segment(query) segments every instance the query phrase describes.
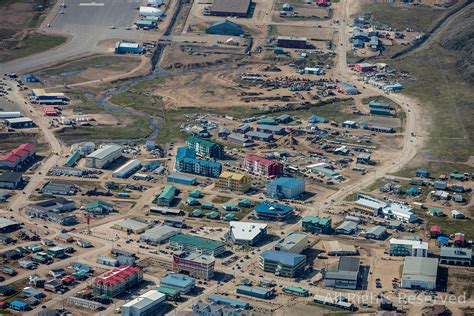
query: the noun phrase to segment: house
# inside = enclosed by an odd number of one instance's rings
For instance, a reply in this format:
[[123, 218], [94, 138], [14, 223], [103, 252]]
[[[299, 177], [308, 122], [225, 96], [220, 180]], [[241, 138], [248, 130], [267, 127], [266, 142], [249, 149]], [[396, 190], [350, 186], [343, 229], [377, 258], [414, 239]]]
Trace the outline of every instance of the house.
[[62, 289], [63, 284], [62, 280], [54, 278], [46, 282], [45, 282], [44, 286], [45, 290], [50, 291], [56, 293], [61, 287]]
[[452, 217], [456, 219], [463, 219], [465, 218], [465, 214], [462, 212], [458, 210], [452, 210], [451, 213]]
[[170, 206], [178, 193], [178, 189], [174, 186], [166, 186], [161, 192], [159, 196], [156, 198], [155, 203], [156, 203], [161, 206]]

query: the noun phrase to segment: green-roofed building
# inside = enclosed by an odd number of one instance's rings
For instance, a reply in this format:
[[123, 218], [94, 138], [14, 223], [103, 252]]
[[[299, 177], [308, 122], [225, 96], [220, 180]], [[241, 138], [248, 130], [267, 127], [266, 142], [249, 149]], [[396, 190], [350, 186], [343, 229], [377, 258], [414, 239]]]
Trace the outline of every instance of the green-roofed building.
[[194, 206], [202, 204], [200, 202], [200, 201], [195, 198], [191, 197], [188, 198], [186, 203], [190, 206]]
[[199, 190], [193, 190], [189, 193], [189, 197], [196, 198], [201, 198], [202, 196], [202, 192]]
[[224, 221], [229, 221], [227, 222], [234, 221], [236, 218], [236, 214], [228, 213], [230, 214], [226, 214], [223, 218]]
[[212, 158], [220, 159], [224, 157], [224, 148], [222, 145], [212, 141], [192, 136], [189, 136], [186, 141], [186, 148], [194, 149], [197, 155], [205, 157]]
[[177, 300], [180, 296], [180, 291], [176, 289], [171, 288], [164, 286], [159, 286], [158, 288], [157, 286], [157, 291], [161, 293], [166, 295], [166, 299], [169, 300], [173, 301]]
[[316, 233], [329, 234], [331, 231], [332, 220], [328, 217], [310, 216], [305, 216], [302, 220], [302, 230], [305, 232]]
[[253, 203], [248, 199], [241, 199], [243, 200], [239, 201], [238, 206], [241, 207], [249, 208], [253, 206]]
[[43, 249], [40, 245], [33, 243], [32, 243], [27, 246], [27, 247], [30, 251], [34, 253], [42, 251]]
[[205, 255], [211, 255], [216, 257], [222, 255], [225, 251], [225, 246], [223, 242], [218, 241], [197, 236], [190, 235], [184, 234], [178, 234], [170, 238], [170, 247], [175, 250], [181, 250], [187, 252], [196, 252], [201, 253]]
[[155, 199], [155, 203], [161, 206], [170, 206], [178, 192], [178, 189], [174, 186], [166, 186], [162, 191], [159, 196]]
[[73, 167], [77, 162], [80, 159], [81, 155], [79, 151], [73, 151], [75, 152], [71, 153], [65, 161], [64, 165], [68, 167]]
[[238, 206], [236, 204], [232, 203], [227, 203], [223, 205], [223, 209], [226, 211], [238, 211], [240, 210]]
[[113, 204], [102, 201], [89, 201], [86, 207], [86, 211], [89, 213], [97, 215], [106, 215], [114, 211]]
[[199, 217], [203, 216], [203, 213], [201, 209], [196, 209], [192, 211], [191, 216], [194, 217]]
[[298, 296], [305, 297], [309, 296], [309, 292], [308, 290], [301, 287], [299, 287], [288, 285], [290, 286], [287, 286], [282, 289], [283, 291], [284, 292], [289, 294]]
[[220, 215], [221, 214], [217, 211], [213, 211], [209, 213], [208, 212], [207, 217], [210, 219], [219, 219]]
[[456, 173], [450, 173], [449, 177], [452, 179], [456, 180], [463, 181], [467, 178], [466, 177], [464, 174]]
[[214, 205], [212, 203], [208, 202], [204, 202], [201, 204], [201, 208], [204, 209], [210, 210], [214, 210]]
[[446, 215], [443, 210], [442, 210], [438, 208], [430, 208], [429, 210], [429, 214], [432, 216], [439, 217], [447, 216]]

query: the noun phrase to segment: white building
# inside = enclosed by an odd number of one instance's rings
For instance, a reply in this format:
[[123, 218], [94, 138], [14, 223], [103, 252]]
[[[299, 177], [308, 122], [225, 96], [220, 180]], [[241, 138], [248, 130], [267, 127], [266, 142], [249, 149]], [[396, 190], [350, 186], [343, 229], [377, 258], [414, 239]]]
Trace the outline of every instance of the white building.
[[140, 16], [149, 17], [162, 17], [163, 15], [163, 11], [159, 9], [153, 7], [149, 7], [141, 6], [139, 9], [139, 14]]
[[294, 232], [295, 233], [291, 233], [286, 237], [278, 241], [275, 245], [275, 250], [280, 251], [295, 253], [302, 253], [308, 246], [308, 235], [304, 233], [300, 233]]
[[173, 236], [179, 234], [180, 230], [176, 228], [166, 225], [162, 226], [157, 226], [148, 230], [142, 234], [140, 236], [140, 240], [144, 241], [148, 243], [157, 244], [165, 242], [167, 240]]
[[248, 245], [252, 246], [267, 236], [267, 224], [247, 222], [231, 221], [229, 225], [229, 236], [234, 244], [244, 245]]
[[404, 205], [400, 203], [391, 203], [382, 209], [382, 214], [383, 214], [385, 218], [389, 218], [398, 220], [404, 222], [412, 223], [418, 220], [418, 217], [413, 213], [413, 209], [409, 206]]
[[118, 168], [112, 173], [112, 177], [119, 178], [127, 178], [132, 174], [140, 169], [142, 165], [140, 161], [135, 159], [131, 159], [133, 160], [130, 160], [126, 163]]
[[118, 145], [114, 144], [108, 144], [110, 145], [105, 145], [97, 150], [86, 156], [85, 165], [87, 167], [93, 168], [97, 168], [101, 169], [108, 164], [116, 160], [122, 156], [122, 147]]
[[390, 241], [390, 256], [404, 256], [423, 257], [427, 257], [428, 253], [428, 243], [420, 240], [415, 240], [401, 239], [392, 238]]
[[161, 303], [165, 301], [166, 295], [155, 290], [151, 290], [128, 302], [124, 304], [120, 307], [120, 311], [121, 315], [126, 316], [138, 316], [153, 315], [158, 314], [158, 309]]
[[405, 259], [401, 281], [401, 288], [436, 290], [436, 283], [438, 264], [438, 259], [436, 258], [410, 257], [406, 257]]

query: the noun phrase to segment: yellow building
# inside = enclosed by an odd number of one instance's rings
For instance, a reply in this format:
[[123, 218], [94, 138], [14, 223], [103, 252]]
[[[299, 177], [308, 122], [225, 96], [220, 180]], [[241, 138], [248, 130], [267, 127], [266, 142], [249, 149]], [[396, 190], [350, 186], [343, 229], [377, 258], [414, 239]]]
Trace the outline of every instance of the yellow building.
[[234, 191], [245, 192], [249, 190], [251, 186], [251, 178], [249, 175], [224, 171], [221, 173], [220, 177], [216, 180], [215, 187], [222, 190], [227, 190]]

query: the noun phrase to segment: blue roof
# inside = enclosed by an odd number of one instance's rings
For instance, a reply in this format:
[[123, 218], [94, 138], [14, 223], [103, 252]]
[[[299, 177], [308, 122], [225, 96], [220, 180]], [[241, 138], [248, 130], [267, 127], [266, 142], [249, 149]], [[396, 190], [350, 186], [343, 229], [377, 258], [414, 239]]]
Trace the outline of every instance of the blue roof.
[[24, 309], [28, 307], [28, 304], [24, 303], [25, 302], [17, 301], [15, 300], [10, 303], [10, 306], [13, 307], [20, 309]]
[[264, 201], [255, 207], [255, 211], [258, 213], [275, 214], [285, 214], [290, 213], [293, 209], [292, 207], [274, 202], [268, 201]]
[[270, 185], [274, 185], [286, 188], [293, 188], [297, 187], [301, 185], [304, 185], [305, 181], [301, 179], [285, 177], [282, 177], [271, 181]]
[[160, 283], [164, 283], [168, 285], [173, 285], [177, 287], [184, 288], [188, 287], [194, 284], [195, 283], [195, 279], [186, 275], [182, 274], [170, 274], [160, 279]]
[[315, 115], [311, 115], [308, 119], [308, 122], [311, 123], [323, 123], [328, 122], [328, 118], [327, 120], [326, 118]]
[[276, 261], [282, 264], [282, 265], [293, 266], [297, 265], [301, 262], [306, 260], [306, 256], [304, 255], [286, 252], [271, 250], [267, 250], [263, 252], [262, 251], [261, 258], [262, 256], [265, 260]]
[[437, 238], [437, 241], [440, 243], [445, 244], [449, 244], [449, 238], [444, 236], [441, 236]]
[[357, 88], [352, 85], [349, 84], [344, 82], [339, 82], [337, 85], [344, 88], [345, 89], [353, 89], [357, 90]]
[[185, 147], [179, 147], [177, 153], [176, 158], [177, 162], [179, 160], [183, 160], [186, 162], [192, 163], [211, 168], [220, 168], [221, 164], [218, 162], [210, 161], [206, 160], [196, 159], [196, 152], [194, 149]]
[[208, 300], [215, 303], [220, 304], [228, 305], [234, 307], [242, 308], [246, 309], [250, 308], [250, 304], [247, 302], [242, 301], [233, 299], [218, 295], [212, 295], [212, 294], [208, 296]]

